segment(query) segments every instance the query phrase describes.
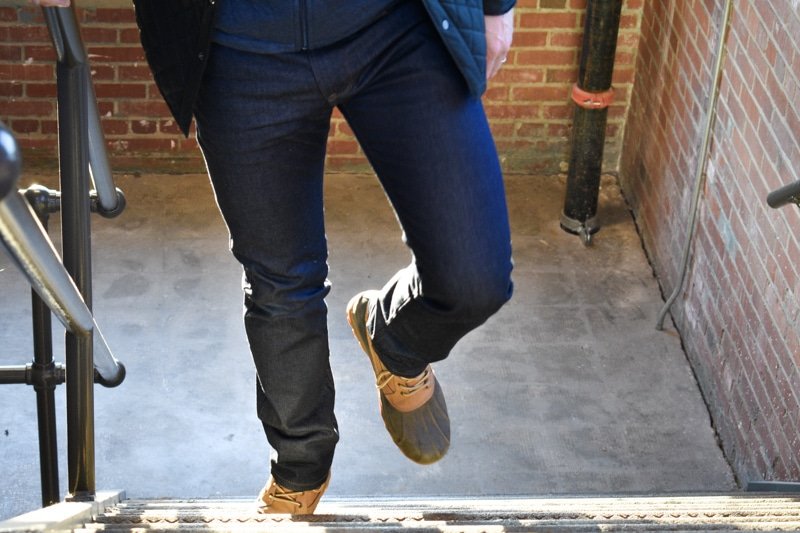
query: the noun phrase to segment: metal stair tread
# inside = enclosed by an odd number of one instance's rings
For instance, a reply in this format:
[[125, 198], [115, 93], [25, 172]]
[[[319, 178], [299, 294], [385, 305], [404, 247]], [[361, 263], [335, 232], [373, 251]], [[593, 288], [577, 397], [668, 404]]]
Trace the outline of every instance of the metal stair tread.
[[226, 532], [273, 531], [413, 531], [417, 532], [570, 531], [800, 531], [800, 494], [758, 493], [649, 494], [513, 497], [418, 497], [412, 498], [326, 497], [317, 509], [317, 514], [309, 516], [258, 515], [253, 499], [126, 499], [124, 493], [110, 491], [91, 504], [65, 502], [0, 524], [0, 531], [152, 532], [181, 530]]
[[334, 531], [354, 529], [420, 531], [527, 531], [534, 529], [585, 531], [731, 531], [800, 530], [800, 495], [736, 493], [732, 494], [704, 494], [660, 495], [437, 498], [325, 498], [314, 516], [258, 515], [251, 499], [224, 499], [125, 500], [107, 509], [85, 531], [142, 531], [188, 529], [223, 531], [242, 531], [269, 528], [284, 530], [319, 529]]

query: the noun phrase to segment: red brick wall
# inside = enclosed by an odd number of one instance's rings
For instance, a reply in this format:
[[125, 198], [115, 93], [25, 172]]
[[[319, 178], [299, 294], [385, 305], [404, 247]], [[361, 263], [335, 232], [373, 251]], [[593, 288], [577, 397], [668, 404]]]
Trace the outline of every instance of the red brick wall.
[[[514, 47], [503, 70], [489, 88], [485, 101], [506, 172], [555, 173], [564, 170], [568, 155], [572, 107], [568, 93], [577, 73], [577, 58], [583, 27], [583, 12], [587, 0], [520, 0], [517, 9], [517, 30]], [[77, 0], [83, 37], [91, 57], [92, 71], [113, 168], [119, 170], [140, 170], [195, 171], [204, 169], [194, 141], [180, 136], [150, 77], [138, 41], [132, 10], [122, 1]], [[0, 117], [18, 135], [27, 164], [52, 164], [56, 156], [56, 127], [53, 53], [38, 8], [16, 6], [20, 1], [0, 0]], [[625, 1], [614, 81], [618, 98], [610, 110], [605, 161], [609, 172], [617, 168], [632, 79], [642, 0]], [[328, 165], [331, 170], [360, 171], [368, 168], [347, 125], [336, 115], [331, 132]], [[90, 7], [96, 5], [121, 7]]]
[[[507, 63], [490, 85], [484, 100], [506, 171], [524, 173], [553, 173], [566, 171], [569, 154], [573, 105], [569, 97], [571, 88], [577, 77], [579, 51], [583, 34], [586, 0], [518, 0], [514, 44]], [[610, 173], [617, 169], [632, 82], [643, 0], [624, 0], [614, 71], [615, 103], [609, 108], [606, 146], [604, 154], [604, 166]]]
[[[800, 480], [800, 215], [795, 207], [772, 210], [765, 205], [767, 191], [800, 179], [800, 16], [795, 0], [736, 0], [733, 11], [705, 184], [699, 209], [699, 224], [685, 290], [673, 307], [676, 323], [712, 412], [724, 448], [741, 480]], [[646, 3], [631, 106], [621, 162], [621, 183], [633, 207], [646, 247], [666, 295], [678, 282], [681, 254], [701, 140], [705, 106], [710, 94], [715, 47], [719, 37], [724, 0], [663, 0]]]

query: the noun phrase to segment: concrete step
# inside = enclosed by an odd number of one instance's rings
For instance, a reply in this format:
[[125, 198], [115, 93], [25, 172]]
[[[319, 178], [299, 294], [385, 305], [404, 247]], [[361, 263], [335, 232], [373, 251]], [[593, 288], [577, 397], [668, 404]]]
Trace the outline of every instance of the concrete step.
[[251, 500], [123, 500], [106, 508], [91, 521], [72, 530], [81, 532], [115, 531], [141, 532], [183, 530], [217, 531], [221, 532], [319, 530], [332, 532], [357, 530], [380, 531], [487, 531], [778, 531], [800, 530], [800, 495], [734, 493], [730, 494], [698, 494], [651, 496], [566, 497], [456, 499], [452, 498], [398, 499], [363, 498], [359, 499], [326, 498], [319, 506], [314, 516], [258, 515]]

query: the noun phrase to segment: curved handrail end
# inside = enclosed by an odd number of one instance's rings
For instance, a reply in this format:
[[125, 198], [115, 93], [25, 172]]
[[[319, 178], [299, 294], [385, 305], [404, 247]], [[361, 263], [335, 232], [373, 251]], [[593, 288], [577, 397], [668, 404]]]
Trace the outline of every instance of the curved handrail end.
[[118, 188], [115, 188], [116, 196], [116, 203], [113, 208], [107, 209], [103, 204], [96, 191], [91, 191], [94, 210], [103, 217], [109, 219], [117, 217], [123, 212], [127, 205], [126, 199], [122, 190]]
[[94, 378], [95, 382], [107, 388], [113, 388], [119, 386], [124, 380], [126, 376], [126, 368], [122, 362], [117, 361], [117, 371], [115, 375], [108, 378], [103, 377], [101, 373], [95, 367]]
[[4, 124], [0, 121], [0, 201], [4, 199], [9, 193], [16, 188], [21, 171], [21, 158], [19, 149], [16, 140], [13, 135]]
[[769, 193], [766, 200], [769, 206], [773, 208], [779, 208], [790, 203], [797, 203], [800, 207], [800, 180], [786, 185]]

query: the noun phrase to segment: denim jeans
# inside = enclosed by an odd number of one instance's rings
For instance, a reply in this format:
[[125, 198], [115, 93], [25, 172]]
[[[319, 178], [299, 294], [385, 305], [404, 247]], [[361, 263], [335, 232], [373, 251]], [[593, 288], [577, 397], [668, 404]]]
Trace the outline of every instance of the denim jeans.
[[196, 108], [197, 133], [220, 209], [230, 232], [232, 252], [244, 267], [245, 327], [257, 370], [258, 413], [277, 458], [272, 464], [272, 474], [280, 484], [297, 491], [315, 487], [325, 480], [339, 435], [333, 411], [334, 389], [329, 362], [325, 298], [329, 290], [323, 207], [323, 166], [332, 110], [337, 106], [354, 132], [394, 208], [413, 259], [385, 285], [369, 316], [368, 329], [381, 359], [392, 372], [409, 377], [420, 373], [428, 363], [444, 359], [459, 339], [494, 313], [511, 297], [511, 247], [503, 182], [496, 151], [480, 100], [472, 96], [419, 2], [403, 2], [372, 24], [346, 40], [325, 48], [292, 53], [256, 54], [214, 45]]

